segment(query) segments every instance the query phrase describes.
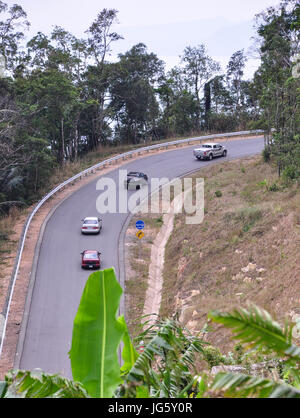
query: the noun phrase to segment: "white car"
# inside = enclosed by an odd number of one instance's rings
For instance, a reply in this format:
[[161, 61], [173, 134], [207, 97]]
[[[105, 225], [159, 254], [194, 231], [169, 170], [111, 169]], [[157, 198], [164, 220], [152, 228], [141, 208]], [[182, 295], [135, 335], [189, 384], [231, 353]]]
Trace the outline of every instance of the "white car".
[[207, 159], [211, 160], [216, 157], [226, 157], [227, 155], [227, 149], [223, 146], [221, 144], [215, 143], [206, 143], [201, 146], [201, 148], [195, 149], [194, 152], [194, 156], [199, 160], [203, 159]]
[[82, 220], [83, 223], [81, 229], [82, 234], [98, 234], [101, 232], [102, 228], [102, 220], [98, 218], [94, 217], [88, 217]]

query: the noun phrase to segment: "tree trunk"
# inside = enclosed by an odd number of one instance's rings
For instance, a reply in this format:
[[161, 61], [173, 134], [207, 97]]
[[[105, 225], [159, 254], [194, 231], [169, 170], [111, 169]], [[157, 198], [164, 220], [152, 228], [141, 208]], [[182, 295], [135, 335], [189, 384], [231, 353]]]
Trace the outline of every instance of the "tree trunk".
[[65, 162], [65, 145], [64, 128], [64, 120], [62, 117], [61, 122], [61, 142], [62, 140], [61, 147], [61, 162], [63, 166]]

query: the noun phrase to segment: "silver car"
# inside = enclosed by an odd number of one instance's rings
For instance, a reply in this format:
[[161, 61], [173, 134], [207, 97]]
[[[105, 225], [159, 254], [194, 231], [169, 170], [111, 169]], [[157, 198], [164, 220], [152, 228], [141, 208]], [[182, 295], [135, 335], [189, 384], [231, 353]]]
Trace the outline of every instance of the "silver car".
[[206, 159], [211, 160], [216, 157], [226, 157], [228, 152], [226, 148], [220, 144], [216, 143], [205, 143], [199, 148], [194, 150], [194, 156], [199, 160]]
[[83, 223], [81, 229], [82, 234], [98, 234], [101, 232], [102, 228], [102, 220], [98, 218], [94, 217], [88, 217], [82, 220]]

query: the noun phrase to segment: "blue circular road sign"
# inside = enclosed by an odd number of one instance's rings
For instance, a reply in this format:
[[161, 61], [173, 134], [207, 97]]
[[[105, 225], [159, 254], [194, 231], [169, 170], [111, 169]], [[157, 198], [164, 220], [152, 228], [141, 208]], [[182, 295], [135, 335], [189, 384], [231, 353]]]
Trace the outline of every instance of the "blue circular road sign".
[[143, 230], [145, 227], [145, 223], [142, 221], [137, 221], [136, 224], [136, 228], [139, 230]]

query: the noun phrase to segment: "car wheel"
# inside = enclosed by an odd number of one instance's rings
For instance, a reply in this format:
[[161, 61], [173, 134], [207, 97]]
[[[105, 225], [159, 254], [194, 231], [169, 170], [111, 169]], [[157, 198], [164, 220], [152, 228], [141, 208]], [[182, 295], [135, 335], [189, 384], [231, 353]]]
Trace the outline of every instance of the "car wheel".
[[226, 157], [227, 155], [227, 151], [224, 151], [223, 153], [223, 157]]
[[213, 155], [211, 154], [210, 153], [209, 158], [210, 161], [213, 160]]

